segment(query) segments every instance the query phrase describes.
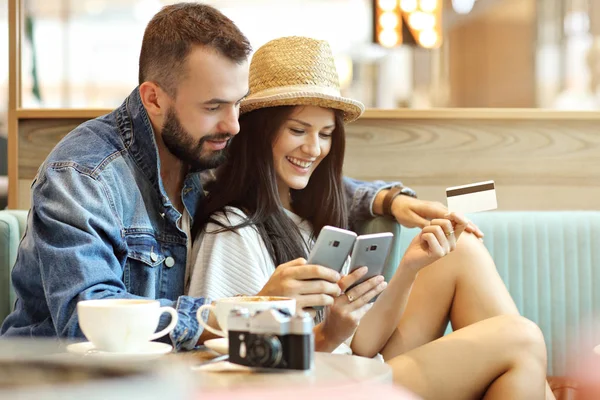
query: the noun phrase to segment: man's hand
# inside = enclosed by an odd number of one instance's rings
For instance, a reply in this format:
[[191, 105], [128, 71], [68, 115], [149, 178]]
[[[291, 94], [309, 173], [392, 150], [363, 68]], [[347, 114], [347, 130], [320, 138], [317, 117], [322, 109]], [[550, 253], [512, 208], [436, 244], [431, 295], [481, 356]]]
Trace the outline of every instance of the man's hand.
[[[431, 220], [444, 218], [448, 213], [448, 209], [442, 203], [418, 199], [404, 195], [400, 195], [395, 198], [391, 206], [392, 213], [396, 220], [402, 225], [409, 228], [417, 227], [422, 228], [429, 226]], [[484, 236], [483, 232], [473, 223], [469, 221], [465, 231], [473, 234], [480, 239]]]
[[300, 258], [281, 265], [276, 268], [274, 273], [258, 295], [263, 296], [282, 296], [296, 298], [297, 309], [302, 309], [308, 307], [332, 305], [341, 292], [338, 282], [341, 278], [339, 273], [329, 268], [317, 265], [307, 265], [305, 259]]

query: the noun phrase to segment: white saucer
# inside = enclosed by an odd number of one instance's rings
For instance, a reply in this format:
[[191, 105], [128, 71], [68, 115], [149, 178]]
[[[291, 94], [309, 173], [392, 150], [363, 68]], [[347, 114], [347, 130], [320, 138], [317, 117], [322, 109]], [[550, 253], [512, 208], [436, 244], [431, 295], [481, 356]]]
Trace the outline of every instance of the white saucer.
[[228, 338], [217, 338], [213, 339], [207, 340], [204, 343], [205, 346], [214, 351], [220, 354], [224, 355], [229, 353], [229, 351]]
[[91, 342], [82, 342], [69, 345], [65, 349], [70, 353], [77, 354], [83, 356], [95, 357], [107, 359], [114, 359], [134, 361], [148, 360], [157, 358], [172, 351], [172, 346], [166, 343], [154, 342], [149, 342], [141, 349], [135, 352], [110, 352], [97, 350]]

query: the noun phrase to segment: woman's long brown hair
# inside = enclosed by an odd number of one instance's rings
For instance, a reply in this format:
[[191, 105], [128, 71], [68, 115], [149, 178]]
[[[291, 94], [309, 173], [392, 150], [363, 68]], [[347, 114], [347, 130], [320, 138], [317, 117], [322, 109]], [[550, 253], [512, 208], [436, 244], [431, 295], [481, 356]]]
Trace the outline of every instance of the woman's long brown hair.
[[[209, 221], [215, 223], [223, 228], [218, 231], [229, 230], [234, 231], [245, 226], [255, 226], [267, 247], [273, 261], [276, 266], [299, 257], [307, 257], [307, 249], [297, 226], [286, 214], [281, 203], [278, 190], [276, 173], [273, 163], [273, 153], [272, 149], [280, 128], [294, 110], [294, 105], [259, 109], [240, 116], [240, 132], [232, 139], [227, 152], [227, 161], [217, 170], [217, 179], [206, 186], [209, 195], [198, 202], [192, 231], [194, 239]], [[323, 226], [330, 225], [343, 228], [347, 228], [347, 208], [342, 180], [342, 171], [345, 147], [345, 131], [341, 112], [335, 111], [335, 128], [332, 134], [332, 145], [330, 151], [313, 172], [307, 185], [303, 190], [291, 190], [291, 199], [294, 213], [309, 221], [313, 228], [313, 237], [317, 236]], [[225, 206], [238, 207], [249, 217], [246, 221], [236, 226], [226, 226], [211, 218], [212, 213], [224, 210]]]

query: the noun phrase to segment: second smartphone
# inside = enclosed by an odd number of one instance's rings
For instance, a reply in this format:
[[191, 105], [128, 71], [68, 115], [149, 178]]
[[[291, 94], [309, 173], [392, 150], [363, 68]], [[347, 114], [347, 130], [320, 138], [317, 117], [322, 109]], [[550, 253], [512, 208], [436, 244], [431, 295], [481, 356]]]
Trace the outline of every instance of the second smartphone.
[[361, 266], [368, 266], [368, 273], [360, 279], [346, 290], [347, 291], [373, 277], [378, 275], [382, 275], [384, 270], [386, 261], [390, 250], [393, 239], [393, 234], [389, 232], [364, 235], [359, 236], [356, 240], [351, 255], [351, 262], [349, 270], [350, 273]]

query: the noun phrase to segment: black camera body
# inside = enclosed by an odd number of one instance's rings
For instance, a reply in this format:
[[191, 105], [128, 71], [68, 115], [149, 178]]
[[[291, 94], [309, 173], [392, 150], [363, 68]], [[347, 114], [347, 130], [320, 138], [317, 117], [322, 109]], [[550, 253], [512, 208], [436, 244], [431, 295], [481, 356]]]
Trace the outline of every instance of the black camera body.
[[291, 317], [287, 312], [276, 309], [270, 309], [250, 315], [246, 309], [234, 309], [228, 317], [229, 362], [251, 367], [299, 370], [307, 370], [312, 369], [314, 362], [314, 344], [313, 321], [309, 314], [301, 313]]

